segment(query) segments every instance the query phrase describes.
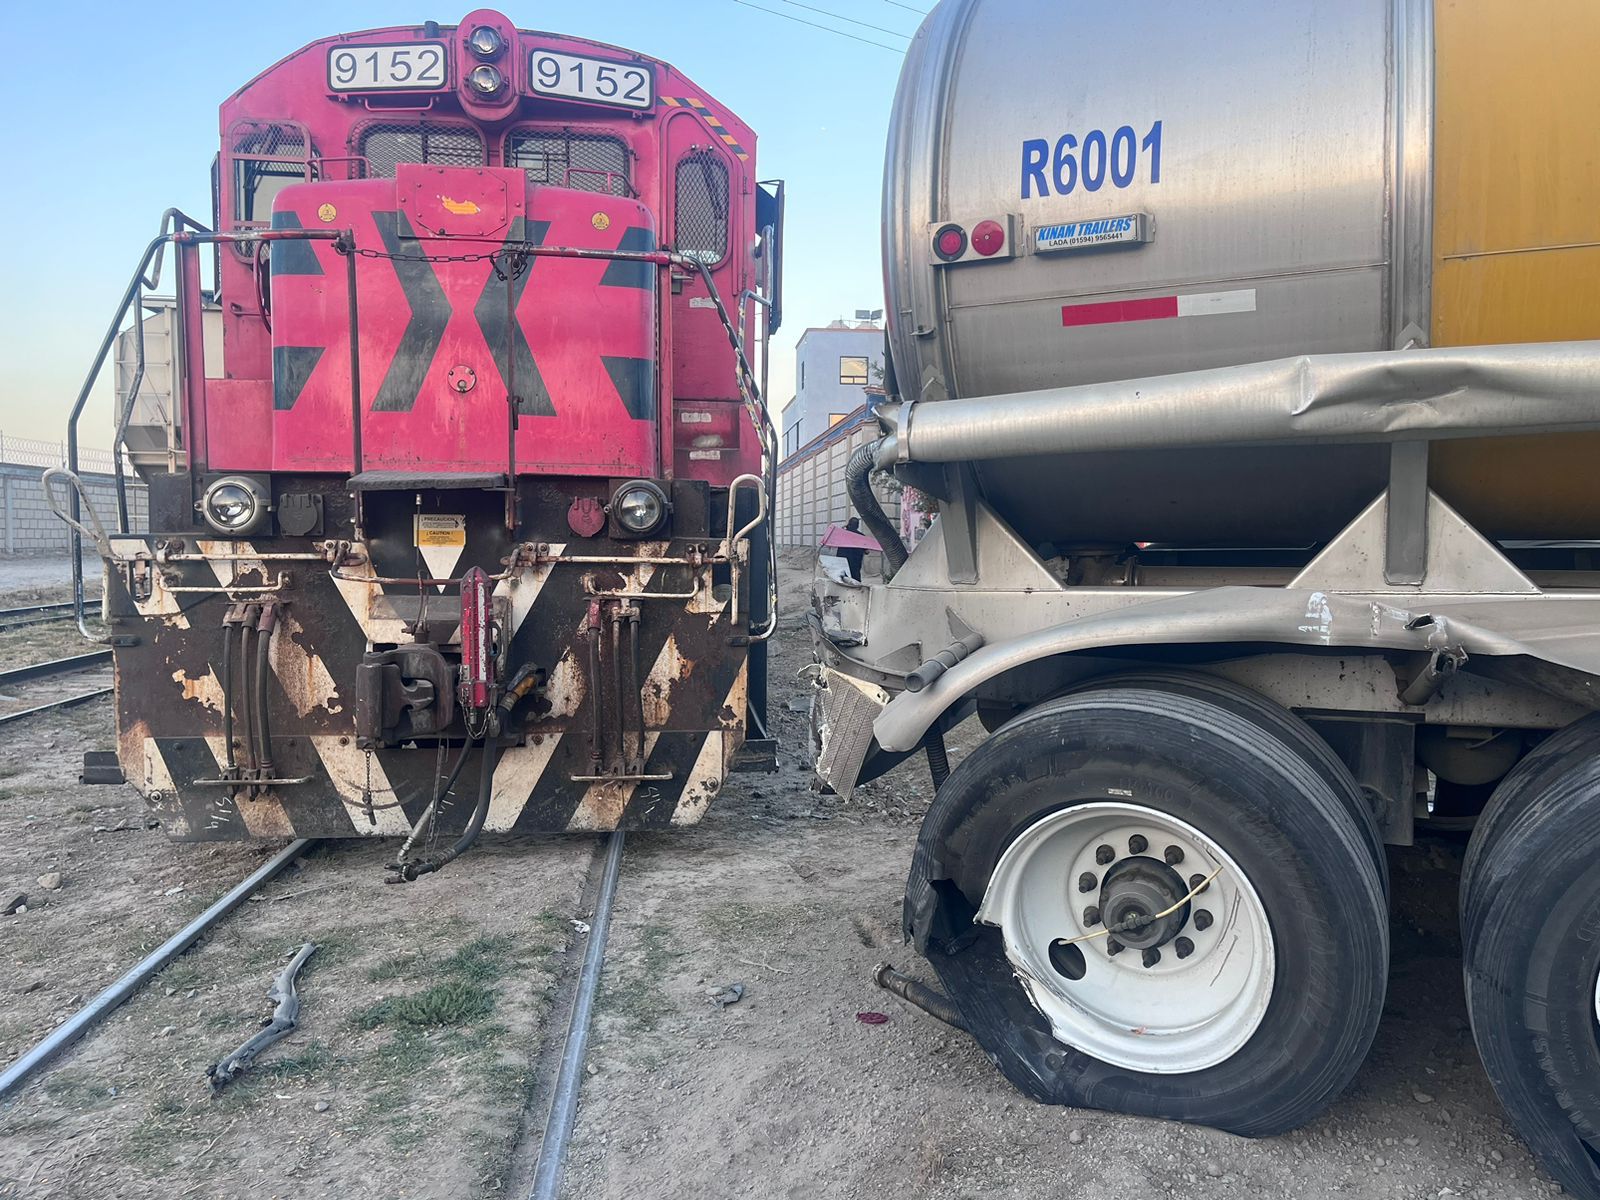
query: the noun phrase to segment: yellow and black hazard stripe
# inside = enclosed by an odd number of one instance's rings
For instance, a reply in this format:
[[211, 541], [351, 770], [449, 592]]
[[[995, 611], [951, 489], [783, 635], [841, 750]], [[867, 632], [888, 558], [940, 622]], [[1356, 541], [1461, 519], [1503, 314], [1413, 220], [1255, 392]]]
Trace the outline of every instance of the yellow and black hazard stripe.
[[700, 115], [719, 137], [741, 161], [748, 161], [750, 156], [748, 152], [709, 109], [703, 101], [696, 97], [685, 97], [679, 98], [663, 96], [661, 101], [667, 106], [692, 109]]

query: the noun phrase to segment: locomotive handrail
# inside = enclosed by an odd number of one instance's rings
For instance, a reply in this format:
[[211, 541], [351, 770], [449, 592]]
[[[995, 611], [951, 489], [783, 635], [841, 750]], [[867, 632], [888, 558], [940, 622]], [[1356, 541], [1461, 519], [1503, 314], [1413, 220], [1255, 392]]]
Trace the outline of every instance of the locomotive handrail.
[[[169, 208], [162, 216], [158, 234], [147, 246], [117, 308], [69, 415], [67, 434], [67, 469], [75, 479], [79, 470], [78, 423], [109, 352], [115, 341], [128, 308], [143, 289], [153, 289], [159, 285], [162, 252], [168, 240], [185, 226], [195, 229], [206, 229], [177, 208]], [[70, 497], [70, 510], [71, 548], [74, 616], [81, 632], [92, 641], [105, 641], [104, 635], [90, 635], [84, 625], [84, 594], [80, 490], [74, 487]], [[112, 446], [115, 474], [121, 479], [120, 442]], [[127, 533], [124, 522], [119, 525], [119, 532]]]
[[[730, 587], [731, 622], [736, 626], [739, 619], [739, 566], [735, 546], [768, 517], [769, 511], [764, 479], [755, 475], [745, 472], [730, 482], [728, 490], [728, 507], [724, 554], [730, 565]], [[758, 504], [757, 515], [734, 534], [735, 506], [738, 491], [745, 480], [755, 485]]]
[[[67, 471], [74, 484], [66, 513], [57, 511], [72, 532], [74, 614], [85, 637], [98, 642], [109, 638], [89, 633], [84, 624], [83, 539], [88, 536], [104, 559], [116, 558], [98, 515], [91, 510], [97, 533], [82, 525], [84, 497], [77, 479], [78, 458], [77, 427], [89, 396], [120, 331], [128, 309], [159, 284], [161, 262], [167, 243], [183, 249], [212, 244], [263, 244], [279, 241], [328, 241], [347, 259], [352, 364], [352, 448], [356, 473], [362, 464], [358, 316], [354, 261], [358, 257], [408, 258], [412, 256], [356, 247], [353, 229], [246, 229], [215, 232], [172, 208], [163, 215], [161, 232], [150, 241], [114, 315], [69, 417]], [[634, 251], [521, 244], [457, 256], [464, 260], [488, 260], [499, 274], [522, 258], [539, 257], [638, 262], [696, 270], [703, 281], [735, 354], [737, 386], [763, 446], [763, 470], [757, 516], [728, 541], [725, 561], [733, 561], [732, 543], [742, 539], [773, 512], [777, 439], [739, 329], [734, 324], [707, 265], [697, 257], [669, 249]], [[134, 384], [119, 416], [113, 454], [118, 457], [144, 370], [143, 315], [136, 322], [138, 342]], [[776, 552], [770, 538], [769, 619], [766, 628], [750, 636], [757, 641], [770, 637], [776, 625]], [[181, 395], [174, 403], [175, 410], [190, 413], [196, 393], [204, 396], [204, 381], [183, 372]], [[185, 329], [186, 272], [178, 287], [177, 301], [180, 338]], [[129, 534], [125, 496], [119, 485], [118, 534]], [[757, 478], [746, 474], [730, 486], [728, 530], [732, 530], [734, 498], [741, 482]], [[191, 475], [194, 469], [193, 447], [186, 447], [186, 461]], [[329, 573], [336, 578], [345, 578], [336, 565]], [[428, 580], [423, 585], [452, 582]], [[734, 621], [739, 612], [734, 599]]]
[[[78, 424], [130, 307], [140, 301], [141, 314], [136, 323], [138, 345], [134, 384], [119, 416], [112, 450], [118, 497], [118, 534], [129, 534], [121, 457], [126, 429], [144, 370], [142, 295], [158, 287], [165, 246], [186, 247], [227, 242], [267, 242], [281, 240], [333, 240], [346, 235], [337, 230], [249, 230], [234, 232], [215, 232], [176, 208], [169, 208], [162, 217], [158, 233], [147, 245], [113, 315], [68, 417], [66, 474], [73, 481], [66, 513], [56, 513], [69, 525], [72, 568], [74, 617], [85, 639], [105, 643], [110, 637], [89, 633], [84, 621], [83, 541], [86, 534], [96, 543], [97, 552], [108, 558], [109, 541], [96, 513], [93, 518], [103, 538], [97, 538], [82, 524], [84, 497], [79, 479]], [[177, 290], [178, 314], [185, 314], [186, 279], [180, 278]], [[184, 402], [194, 381], [184, 376]], [[181, 338], [184, 323], [177, 321]]]

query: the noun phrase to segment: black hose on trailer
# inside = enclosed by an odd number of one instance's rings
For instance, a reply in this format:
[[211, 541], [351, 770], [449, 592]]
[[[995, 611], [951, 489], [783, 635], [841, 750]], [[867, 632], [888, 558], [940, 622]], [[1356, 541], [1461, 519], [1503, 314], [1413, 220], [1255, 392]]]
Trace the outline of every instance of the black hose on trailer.
[[478, 800], [465, 829], [454, 845], [437, 857], [392, 865], [400, 879], [409, 882], [425, 874], [437, 872], [472, 848], [480, 837], [485, 824], [493, 792], [492, 785], [495, 765], [498, 757], [498, 748], [491, 739], [485, 739]]
[[877, 448], [877, 443], [869, 443], [859, 447], [851, 456], [846, 467], [846, 487], [851, 503], [869, 532], [876, 538], [882, 548], [885, 562], [885, 579], [892, 579], [894, 575], [907, 560], [907, 552], [898, 532], [888, 520], [871, 488], [870, 478], [873, 473]]
[[950, 769], [947, 751], [943, 736], [943, 724], [937, 721], [928, 731], [924, 740], [925, 750], [933, 785], [936, 791], [941, 788], [950, 775]]

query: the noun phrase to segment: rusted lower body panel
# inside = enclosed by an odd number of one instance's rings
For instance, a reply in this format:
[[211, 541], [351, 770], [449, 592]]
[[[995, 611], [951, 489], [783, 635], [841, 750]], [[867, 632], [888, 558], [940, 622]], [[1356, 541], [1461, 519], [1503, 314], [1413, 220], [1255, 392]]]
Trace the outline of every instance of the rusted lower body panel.
[[[119, 755], [123, 770], [176, 840], [406, 835], [468, 738], [458, 711], [441, 736], [364, 745], [357, 731], [356, 679], [365, 654], [414, 643], [416, 625], [453, 668], [458, 652], [460, 601], [455, 585], [382, 582], [385, 555], [374, 537], [369, 559], [360, 547], [335, 563], [320, 560], [310, 540], [197, 541], [130, 576], [114, 565], [108, 582], [117, 631], [138, 641], [116, 651]], [[705, 538], [635, 543], [525, 543], [511, 548], [474, 528], [452, 576], [478, 564], [493, 577], [505, 675], [526, 663], [540, 667], [544, 679], [504, 724], [486, 828], [500, 831], [644, 829], [696, 823], [718, 791], [746, 732], [747, 653], [735, 637], [731, 587], [727, 566], [712, 563], [722, 543]], [[242, 664], [254, 667], [256, 650], [235, 637], [231, 652], [232, 757], [225, 731], [223, 623], [232, 609], [248, 628], [268, 600], [278, 604], [267, 650], [266, 701], [270, 771], [262, 772], [261, 718], [249, 702]], [[472, 808], [482, 751], [475, 746], [433, 828], [441, 836], [464, 828]], [[254, 787], [228, 778], [233, 773], [277, 780]]]

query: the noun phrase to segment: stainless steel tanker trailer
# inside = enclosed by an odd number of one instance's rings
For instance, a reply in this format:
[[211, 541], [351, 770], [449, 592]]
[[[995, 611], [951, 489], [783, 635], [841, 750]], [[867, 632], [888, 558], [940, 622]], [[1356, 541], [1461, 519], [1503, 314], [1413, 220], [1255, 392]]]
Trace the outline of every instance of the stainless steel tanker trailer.
[[[1475, 1036], [1494, 1088], [1546, 1167], [1578, 1196], [1600, 1193], [1600, 353], [1600, 18], [1592, 0], [1158, 0], [1119, 9], [1062, 0], [943, 0], [917, 36], [902, 71], [887, 151], [884, 245], [892, 370], [878, 441], [851, 460], [851, 498], [885, 548], [885, 583], [820, 576], [814, 595], [818, 774], [841, 793], [922, 751], [937, 785], [908, 880], [904, 924], [982, 1046], [1020, 1090], [1040, 1100], [1177, 1118], [1260, 1136], [1296, 1127], [1327, 1105], [1356, 1073], [1379, 1022], [1388, 965], [1386, 844], [1408, 844], [1420, 820], [1475, 826], [1461, 882], [1465, 980]], [[883, 472], [937, 500], [938, 519], [908, 557], [871, 493]], [[974, 713], [990, 734], [950, 771], [943, 734]]]

